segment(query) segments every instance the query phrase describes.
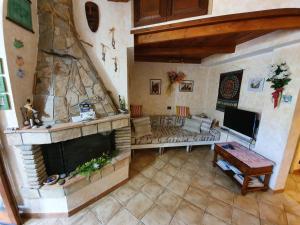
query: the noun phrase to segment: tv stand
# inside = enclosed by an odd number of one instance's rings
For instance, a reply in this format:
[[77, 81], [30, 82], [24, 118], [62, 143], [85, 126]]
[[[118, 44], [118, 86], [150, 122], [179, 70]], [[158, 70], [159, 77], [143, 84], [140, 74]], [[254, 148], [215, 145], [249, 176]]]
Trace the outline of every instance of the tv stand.
[[[268, 190], [270, 178], [273, 170], [274, 163], [255, 152], [250, 150], [236, 142], [226, 142], [224, 143], [220, 143], [215, 145], [215, 149], [213, 163], [214, 167], [218, 166], [221, 170], [235, 181], [242, 186], [241, 191], [242, 195], [255, 191], [264, 191]], [[218, 158], [220, 156], [224, 160], [238, 170], [232, 170], [228, 169], [224, 170], [218, 163]], [[261, 186], [251, 187], [250, 183], [252, 179], [257, 179], [263, 175], [264, 179], [265, 180], [261, 181]], [[234, 148], [227, 148], [227, 146], [231, 146]], [[236, 178], [243, 177], [242, 180]]]

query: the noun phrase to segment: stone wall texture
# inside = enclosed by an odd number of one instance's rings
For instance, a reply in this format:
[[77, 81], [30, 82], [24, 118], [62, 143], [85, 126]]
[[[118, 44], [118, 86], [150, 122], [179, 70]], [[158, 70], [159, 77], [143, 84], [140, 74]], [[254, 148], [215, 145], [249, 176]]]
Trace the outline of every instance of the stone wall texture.
[[36, 71], [34, 106], [40, 113], [42, 120], [47, 123], [57, 123], [68, 122], [72, 116], [79, 115], [79, 103], [87, 100], [94, 104], [95, 110], [98, 117], [103, 117], [116, 114], [117, 111], [115, 106], [103, 84], [101, 79], [84, 48], [74, 26], [72, 8], [72, 0], [55, 0], [51, 1], [45, 0], [38, 0], [39, 26], [39, 44], [38, 59]]

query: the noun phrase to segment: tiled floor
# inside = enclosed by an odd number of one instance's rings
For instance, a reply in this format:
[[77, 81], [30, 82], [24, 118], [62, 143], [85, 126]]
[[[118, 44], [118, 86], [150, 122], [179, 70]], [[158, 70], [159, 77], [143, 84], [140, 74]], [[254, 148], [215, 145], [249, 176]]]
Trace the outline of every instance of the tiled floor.
[[200, 147], [187, 154], [183, 148], [170, 150], [161, 156], [157, 156], [155, 151], [147, 150], [138, 151], [133, 159], [131, 173], [131, 179], [128, 183], [94, 204], [70, 218], [64, 219], [30, 220], [25, 225], [97, 225], [182, 225], [247, 225], [300, 225], [300, 204], [296, 201], [299, 197], [299, 176], [290, 176], [286, 193], [274, 194], [269, 192], [249, 194], [241, 197], [238, 186], [217, 169], [213, 168], [211, 163], [212, 153], [208, 147]]

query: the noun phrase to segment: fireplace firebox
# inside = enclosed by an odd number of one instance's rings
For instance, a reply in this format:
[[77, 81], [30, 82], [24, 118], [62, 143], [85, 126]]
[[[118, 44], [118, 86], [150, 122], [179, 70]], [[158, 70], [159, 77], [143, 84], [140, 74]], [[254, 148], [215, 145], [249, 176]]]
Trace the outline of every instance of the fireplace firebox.
[[46, 145], [42, 145], [42, 151], [46, 168], [47, 175], [62, 174], [68, 174], [73, 171], [79, 166], [95, 158], [100, 157], [104, 153], [111, 156], [115, 148], [115, 132], [113, 131], [108, 133], [103, 134], [96, 134], [62, 142]]

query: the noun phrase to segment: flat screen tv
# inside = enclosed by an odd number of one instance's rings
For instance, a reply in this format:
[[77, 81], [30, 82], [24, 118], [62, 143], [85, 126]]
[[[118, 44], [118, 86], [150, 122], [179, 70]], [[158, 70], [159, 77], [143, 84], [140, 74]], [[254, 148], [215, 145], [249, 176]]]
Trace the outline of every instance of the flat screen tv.
[[235, 131], [251, 138], [254, 138], [258, 120], [258, 116], [257, 113], [247, 111], [234, 108], [226, 107], [228, 108], [225, 108], [224, 120], [223, 125], [226, 127]]

